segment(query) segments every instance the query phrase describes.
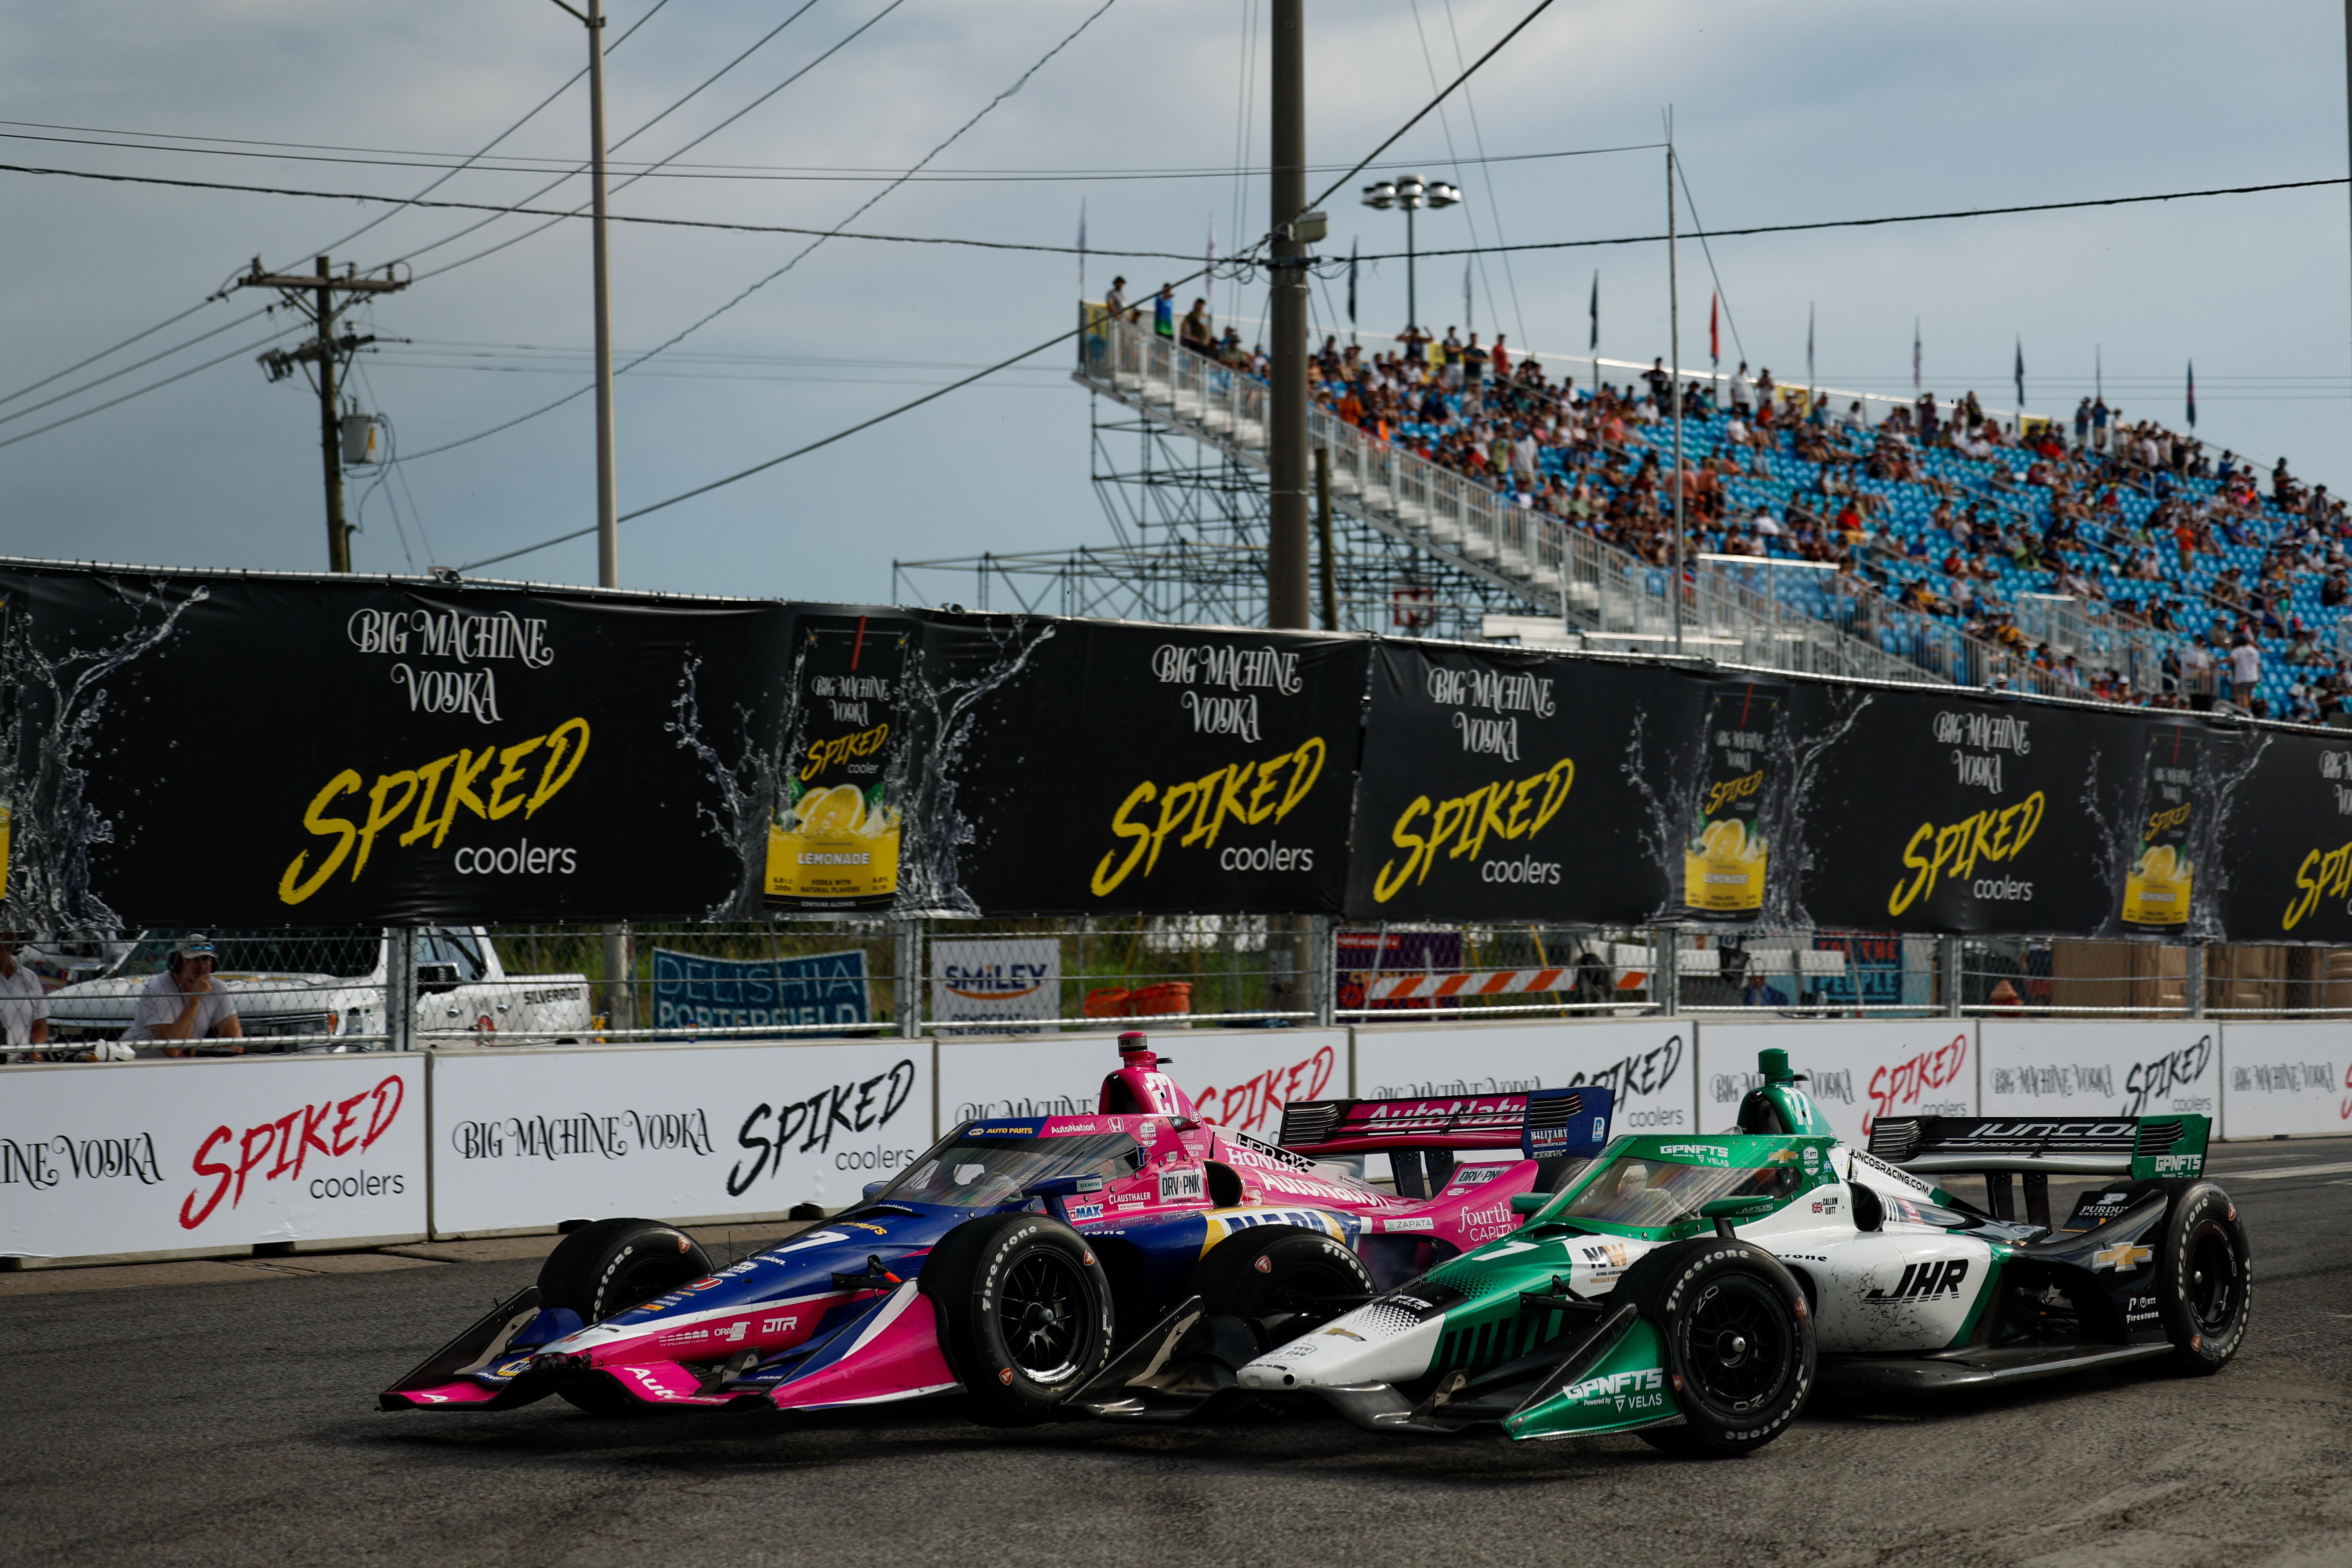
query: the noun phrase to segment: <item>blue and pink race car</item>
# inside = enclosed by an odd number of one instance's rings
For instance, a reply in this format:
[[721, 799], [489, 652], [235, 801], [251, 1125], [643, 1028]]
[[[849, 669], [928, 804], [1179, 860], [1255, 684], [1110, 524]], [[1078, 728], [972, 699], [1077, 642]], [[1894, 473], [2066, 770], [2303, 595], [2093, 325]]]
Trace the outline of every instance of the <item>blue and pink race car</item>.
[[[379, 1396], [383, 1409], [506, 1410], [554, 1394], [593, 1413], [703, 1406], [812, 1411], [962, 1393], [976, 1419], [1005, 1426], [1044, 1420], [1093, 1383], [1135, 1416], [1181, 1415], [1241, 1398], [1237, 1369], [1390, 1288], [1518, 1226], [1513, 1196], [1556, 1190], [1608, 1142], [1612, 1093], [1591, 1087], [1480, 1098], [1303, 1102], [1287, 1107], [1277, 1145], [1203, 1121], [1139, 1033], [1124, 1035], [1095, 1114], [966, 1122], [856, 1206], [723, 1269], [678, 1228], [642, 1219], [601, 1219], [565, 1235], [532, 1286], [496, 1308]], [[1371, 1185], [1333, 1160], [1388, 1152], [1396, 1190]]]

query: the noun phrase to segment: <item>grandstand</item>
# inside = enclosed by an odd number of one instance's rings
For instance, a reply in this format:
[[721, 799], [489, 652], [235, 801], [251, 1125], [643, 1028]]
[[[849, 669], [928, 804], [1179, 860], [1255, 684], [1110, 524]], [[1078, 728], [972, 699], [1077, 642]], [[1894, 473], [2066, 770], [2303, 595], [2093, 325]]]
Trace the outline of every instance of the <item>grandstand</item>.
[[[2133, 703], [2202, 708], [2229, 701], [2231, 647], [2251, 643], [2261, 668], [2242, 705], [2269, 717], [2318, 721], [2342, 711], [2352, 674], [2339, 642], [2352, 590], [2344, 504], [2294, 482], [2283, 461], [2269, 478], [2151, 424], [2095, 429], [1980, 406], [1972, 392], [1956, 405], [1708, 377], [1686, 381], [1682, 434], [1687, 537], [1682, 634], [1685, 651], [1788, 670], [1995, 686]], [[1475, 388], [1434, 352], [1364, 352], [1328, 340], [1312, 363], [1311, 444], [1328, 456], [1347, 626], [1504, 637], [1539, 645], [1662, 652], [1672, 636], [1672, 423], [1662, 412], [1671, 381], [1662, 369], [1577, 355], [1554, 377], [1534, 358], [1511, 358]], [[899, 581], [920, 596], [927, 574], [1052, 579], [1063, 598], [1103, 604], [1121, 588], [1130, 612], [1158, 618], [1256, 618], [1250, 562], [1262, 543], [1265, 374], [1262, 355], [1204, 353], [1088, 303], [1076, 379], [1139, 416], [1127, 425], [1163, 455], [1171, 436], [1214, 447], [1220, 461], [1194, 470], [1218, 499], [1149, 537], [1066, 554], [899, 563]], [[1184, 488], [1165, 456], [1152, 483]]]

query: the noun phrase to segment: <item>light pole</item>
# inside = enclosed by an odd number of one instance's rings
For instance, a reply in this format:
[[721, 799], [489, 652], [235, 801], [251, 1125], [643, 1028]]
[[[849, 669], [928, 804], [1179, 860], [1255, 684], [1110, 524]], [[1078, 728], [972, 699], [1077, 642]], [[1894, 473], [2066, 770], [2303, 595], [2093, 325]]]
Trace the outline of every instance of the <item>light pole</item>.
[[617, 554], [617, 506], [614, 426], [613, 364], [609, 299], [607, 186], [604, 117], [604, 0], [584, 0], [585, 11], [564, 0], [554, 1], [585, 26], [589, 49], [592, 202], [593, 322], [594, 347], [599, 586], [619, 587]]
[[1377, 209], [1402, 208], [1407, 221], [1408, 279], [1408, 331], [1417, 331], [1417, 266], [1415, 257], [1415, 214], [1425, 205], [1433, 210], [1454, 205], [1462, 199], [1459, 188], [1444, 181], [1425, 181], [1417, 174], [1408, 174], [1393, 180], [1384, 180], [1363, 188], [1362, 204]]

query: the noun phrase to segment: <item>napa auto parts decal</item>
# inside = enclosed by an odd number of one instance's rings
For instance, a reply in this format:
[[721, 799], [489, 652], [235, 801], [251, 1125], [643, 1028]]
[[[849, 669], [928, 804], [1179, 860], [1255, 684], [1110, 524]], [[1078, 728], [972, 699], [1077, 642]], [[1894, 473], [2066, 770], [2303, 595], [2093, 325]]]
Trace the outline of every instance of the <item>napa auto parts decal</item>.
[[47, 1257], [421, 1236], [425, 1228], [424, 1060], [359, 1055], [11, 1069], [0, 1105], [0, 1254]]

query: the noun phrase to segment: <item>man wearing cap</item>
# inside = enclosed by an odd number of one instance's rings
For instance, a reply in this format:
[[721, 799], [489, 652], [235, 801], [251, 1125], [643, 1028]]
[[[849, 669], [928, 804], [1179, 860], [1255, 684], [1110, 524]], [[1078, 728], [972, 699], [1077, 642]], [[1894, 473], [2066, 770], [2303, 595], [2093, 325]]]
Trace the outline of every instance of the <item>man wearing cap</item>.
[[0, 1045], [12, 1051], [47, 1046], [48, 1039], [46, 992], [37, 975], [28, 967], [17, 963], [16, 956], [21, 938], [17, 931], [0, 932]]
[[[215, 950], [208, 936], [199, 932], [187, 934], [173, 949], [167, 970], [152, 977], [140, 989], [132, 1022], [122, 1040], [164, 1042], [166, 1055], [185, 1055], [190, 1043], [215, 1037], [227, 1040], [241, 1040], [242, 1031], [233, 998], [215, 982]], [[233, 1054], [241, 1053], [241, 1045], [225, 1047]]]

